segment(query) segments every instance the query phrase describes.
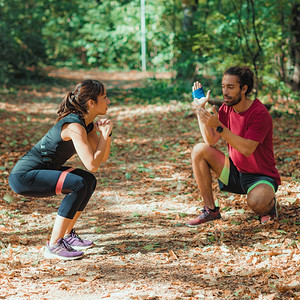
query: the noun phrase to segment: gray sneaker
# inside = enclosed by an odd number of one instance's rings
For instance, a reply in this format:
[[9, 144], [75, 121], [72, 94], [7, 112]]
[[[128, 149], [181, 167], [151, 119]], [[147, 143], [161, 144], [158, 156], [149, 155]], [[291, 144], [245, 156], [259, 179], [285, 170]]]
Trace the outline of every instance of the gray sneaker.
[[44, 257], [47, 258], [52, 259], [69, 260], [73, 260], [78, 259], [84, 256], [84, 254], [82, 251], [78, 251], [74, 249], [62, 238], [58, 240], [56, 244], [52, 246], [46, 245], [44, 252]]

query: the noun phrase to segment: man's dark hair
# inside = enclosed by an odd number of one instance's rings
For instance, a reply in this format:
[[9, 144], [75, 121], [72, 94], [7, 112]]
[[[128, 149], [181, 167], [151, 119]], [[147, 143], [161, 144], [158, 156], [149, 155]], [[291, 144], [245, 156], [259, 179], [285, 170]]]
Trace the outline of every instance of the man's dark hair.
[[227, 69], [224, 73], [224, 75], [234, 75], [239, 77], [240, 88], [241, 88], [245, 85], [249, 86], [246, 92], [245, 95], [246, 96], [251, 93], [254, 83], [254, 74], [250, 69], [250, 68], [246, 66], [244, 67], [235, 66]]

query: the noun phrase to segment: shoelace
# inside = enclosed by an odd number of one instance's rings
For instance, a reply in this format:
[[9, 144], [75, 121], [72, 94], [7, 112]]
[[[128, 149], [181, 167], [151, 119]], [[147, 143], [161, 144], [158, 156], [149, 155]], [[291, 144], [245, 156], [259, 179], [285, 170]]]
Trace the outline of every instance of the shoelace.
[[201, 219], [202, 219], [208, 216], [209, 214], [209, 212], [207, 208], [206, 207], [205, 205], [202, 211], [202, 214]]
[[74, 250], [63, 238], [62, 241], [61, 246], [63, 247], [68, 251], [74, 251]]
[[78, 239], [81, 243], [83, 241], [79, 236], [74, 230], [72, 230], [71, 235], [72, 237]]

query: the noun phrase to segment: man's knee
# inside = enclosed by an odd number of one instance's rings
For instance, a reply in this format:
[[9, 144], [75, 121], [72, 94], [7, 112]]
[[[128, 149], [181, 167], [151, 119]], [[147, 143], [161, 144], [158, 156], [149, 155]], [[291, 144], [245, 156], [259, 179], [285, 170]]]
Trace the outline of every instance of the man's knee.
[[252, 197], [248, 195], [247, 200], [247, 202], [249, 206], [253, 211], [257, 212], [261, 210], [264, 203], [262, 198], [253, 196]]
[[257, 186], [252, 190], [251, 190], [247, 197], [247, 202], [251, 209], [255, 212], [259, 214], [263, 214], [267, 212], [271, 209], [272, 203], [275, 196], [275, 194], [272, 188], [268, 185], [264, 184], [261, 184]]
[[205, 153], [211, 149], [211, 148], [212, 147], [205, 143], [199, 143], [194, 146], [191, 154], [192, 160], [199, 159], [203, 158]]

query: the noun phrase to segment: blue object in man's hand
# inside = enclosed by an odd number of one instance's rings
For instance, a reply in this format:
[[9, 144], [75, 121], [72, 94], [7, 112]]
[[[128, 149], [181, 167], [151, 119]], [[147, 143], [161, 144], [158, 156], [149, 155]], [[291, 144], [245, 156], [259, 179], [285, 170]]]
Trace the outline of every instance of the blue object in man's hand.
[[205, 95], [203, 88], [202, 87], [198, 89], [196, 89], [196, 90], [192, 92], [193, 98], [194, 100], [195, 98], [199, 99], [206, 96]]

